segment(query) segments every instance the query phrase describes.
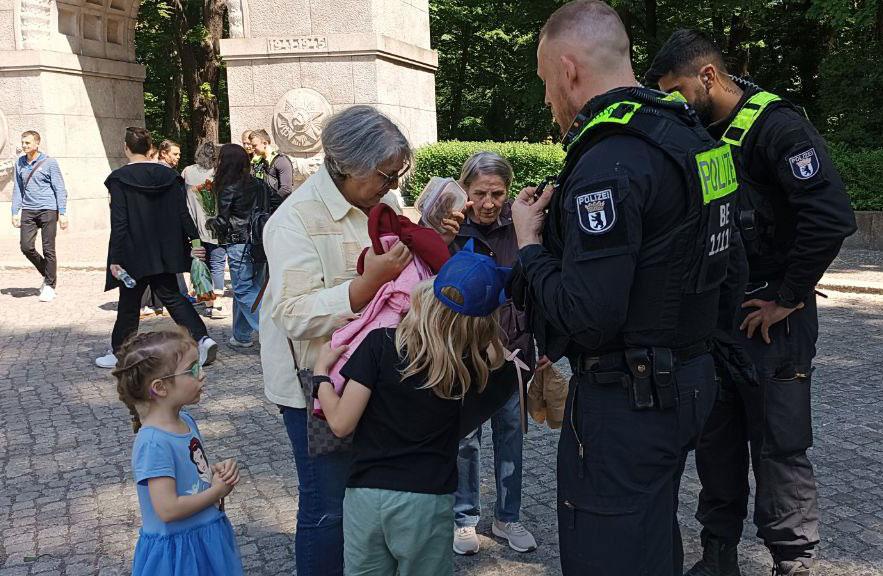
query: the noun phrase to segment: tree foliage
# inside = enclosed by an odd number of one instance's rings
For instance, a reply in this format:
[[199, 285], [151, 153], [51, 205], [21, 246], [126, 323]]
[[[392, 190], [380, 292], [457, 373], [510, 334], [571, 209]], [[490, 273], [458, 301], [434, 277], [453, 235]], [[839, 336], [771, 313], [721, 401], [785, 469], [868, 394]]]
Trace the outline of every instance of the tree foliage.
[[[831, 139], [854, 147], [880, 147], [883, 134], [883, 116], [875, 110], [883, 84], [883, 0], [714, 0], [708, 3], [691, 0], [614, 0], [610, 3], [620, 14], [630, 36], [636, 74], [642, 76], [659, 47], [673, 30], [682, 27], [698, 28], [709, 34], [723, 50], [731, 71], [744, 76], [806, 108], [815, 125]], [[444, 139], [542, 140], [554, 132], [548, 112], [543, 110], [543, 86], [535, 74], [538, 29], [563, 0], [431, 0], [432, 40], [440, 59], [437, 81], [439, 136]]]
[[136, 51], [138, 60], [148, 69], [144, 87], [146, 125], [156, 139], [169, 138], [182, 143], [184, 157], [190, 159], [197, 146], [204, 141], [216, 141], [229, 139], [229, 128], [225, 80], [217, 46], [226, 29], [225, 17], [226, 9], [223, 0], [142, 0], [136, 30]]

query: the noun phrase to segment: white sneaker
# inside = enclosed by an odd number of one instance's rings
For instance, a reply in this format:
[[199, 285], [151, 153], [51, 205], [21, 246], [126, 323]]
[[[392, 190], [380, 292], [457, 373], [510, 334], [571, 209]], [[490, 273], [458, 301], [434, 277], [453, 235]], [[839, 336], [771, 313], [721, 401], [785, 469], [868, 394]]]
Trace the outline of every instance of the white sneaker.
[[538, 547], [534, 537], [520, 522], [512, 522], [504, 523], [495, 519], [492, 526], [492, 531], [495, 536], [506, 539], [510, 548], [518, 552], [527, 552], [535, 550]]
[[207, 366], [212, 364], [215, 360], [217, 356], [218, 345], [212, 338], [205, 336], [198, 342], [198, 349], [199, 357], [202, 366]]
[[216, 299], [214, 306], [207, 310], [209, 313], [209, 317], [213, 319], [224, 319], [229, 317], [227, 310], [223, 305], [221, 299]]
[[107, 369], [112, 369], [116, 367], [117, 363], [117, 358], [114, 354], [112, 350], [107, 350], [105, 355], [96, 359], [95, 364], [99, 367]]
[[454, 531], [453, 548], [454, 553], [461, 555], [472, 555], [477, 554], [480, 548], [480, 544], [475, 527], [455, 527]]
[[228, 343], [231, 347], [244, 348], [250, 348], [254, 345], [252, 341], [246, 342], [239, 341], [231, 336]]
[[41, 302], [50, 302], [55, 299], [56, 294], [54, 289], [48, 285], [44, 284], [42, 287], [38, 300]]

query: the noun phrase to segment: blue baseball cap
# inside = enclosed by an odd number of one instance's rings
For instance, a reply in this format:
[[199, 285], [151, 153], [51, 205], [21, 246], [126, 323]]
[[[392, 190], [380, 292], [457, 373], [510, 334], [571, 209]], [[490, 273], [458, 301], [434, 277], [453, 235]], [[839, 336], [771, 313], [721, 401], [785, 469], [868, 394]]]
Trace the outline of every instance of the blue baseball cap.
[[[434, 281], [434, 294], [437, 299], [453, 311], [467, 316], [478, 317], [488, 316], [506, 301], [505, 282], [512, 268], [498, 267], [492, 258], [474, 252], [474, 242], [470, 239], [465, 246], [443, 265]], [[442, 289], [450, 287], [458, 291], [464, 300], [460, 305], [443, 294]]]

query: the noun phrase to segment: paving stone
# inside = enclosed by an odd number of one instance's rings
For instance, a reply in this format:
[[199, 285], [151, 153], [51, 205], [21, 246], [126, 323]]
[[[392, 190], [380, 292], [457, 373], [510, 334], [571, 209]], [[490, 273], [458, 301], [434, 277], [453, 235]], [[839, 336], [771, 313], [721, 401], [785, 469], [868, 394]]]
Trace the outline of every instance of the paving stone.
[[[107, 347], [115, 313], [115, 294], [102, 292], [102, 273], [60, 270], [58, 298], [48, 305], [9, 289], [33, 287], [40, 281], [27, 270], [4, 271], [0, 279], [0, 460], [0, 575], [9, 576], [40, 574], [119, 576], [128, 575], [141, 520], [129, 465], [132, 436], [128, 411], [119, 401], [110, 374], [92, 363]], [[826, 576], [883, 576], [883, 405], [880, 360], [883, 356], [883, 296], [829, 292], [819, 303], [822, 318], [813, 403], [816, 442], [811, 454], [819, 482], [822, 537], [819, 574]], [[228, 499], [227, 507], [250, 575], [293, 574], [293, 534], [298, 501], [296, 474], [286, 433], [277, 410], [263, 398], [258, 350], [235, 351], [222, 344], [217, 363], [208, 369], [208, 396], [192, 411], [200, 424], [210, 458], [237, 457], [242, 469], [242, 482]], [[532, 424], [525, 438], [522, 519], [541, 545], [534, 553], [518, 554], [490, 533], [495, 494], [490, 443], [482, 460], [482, 518], [478, 528], [483, 549], [476, 557], [455, 559], [455, 573], [473, 576], [560, 575], [555, 504], [555, 469], [558, 433]], [[699, 554], [699, 527], [693, 516], [700, 484], [691, 457], [682, 484], [680, 513], [688, 566]], [[748, 520], [740, 552], [744, 576], [768, 576], [770, 560]], [[230, 320], [206, 320], [210, 335], [221, 344], [230, 337]], [[144, 330], [172, 325], [167, 317], [143, 322]], [[41, 555], [39, 561], [24, 563], [23, 557]]]

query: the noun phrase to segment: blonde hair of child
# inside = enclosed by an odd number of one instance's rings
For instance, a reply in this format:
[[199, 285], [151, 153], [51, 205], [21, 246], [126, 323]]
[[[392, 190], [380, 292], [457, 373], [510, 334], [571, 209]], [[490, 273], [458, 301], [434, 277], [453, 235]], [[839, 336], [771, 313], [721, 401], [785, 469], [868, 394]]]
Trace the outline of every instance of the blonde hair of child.
[[[474, 384], [480, 393], [486, 385], [490, 371], [499, 368], [505, 360], [500, 335], [497, 312], [485, 317], [472, 317], [457, 313], [446, 306], [435, 297], [433, 290], [433, 279], [419, 283], [412, 291], [410, 309], [396, 330], [396, 346], [400, 356], [408, 363], [401, 374], [403, 379], [425, 371], [427, 375], [426, 384], [421, 388], [430, 389], [438, 396], [444, 399], [462, 399]], [[454, 302], [462, 303], [462, 295], [453, 287], [445, 287], [441, 291]], [[467, 365], [471, 366], [475, 375], [475, 383]]]
[[151, 401], [149, 389], [151, 383], [156, 379], [174, 373], [179, 362], [190, 349], [197, 345], [188, 332], [182, 328], [178, 328], [152, 332], [138, 333], [127, 339], [117, 353], [118, 363], [112, 374], [117, 382], [117, 391], [120, 399], [129, 410], [132, 417], [133, 432], [137, 433], [141, 426], [141, 416], [136, 405]]

